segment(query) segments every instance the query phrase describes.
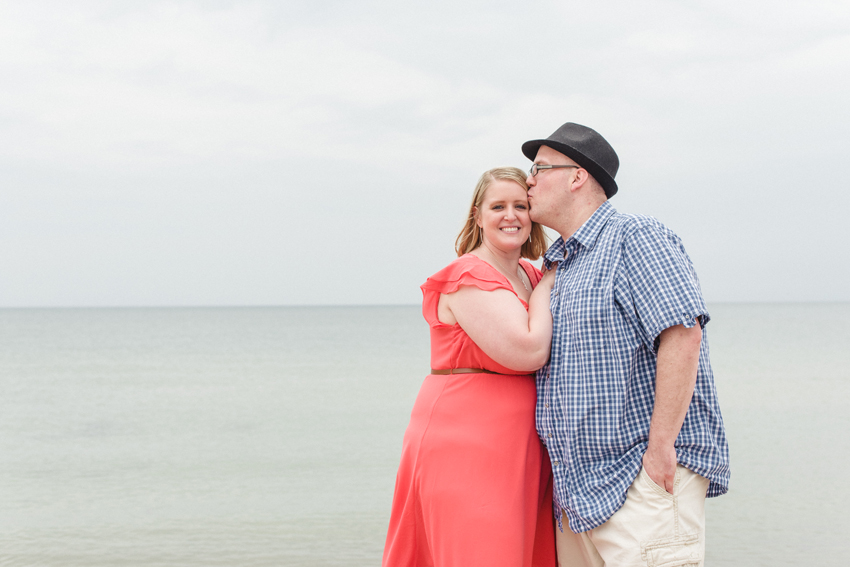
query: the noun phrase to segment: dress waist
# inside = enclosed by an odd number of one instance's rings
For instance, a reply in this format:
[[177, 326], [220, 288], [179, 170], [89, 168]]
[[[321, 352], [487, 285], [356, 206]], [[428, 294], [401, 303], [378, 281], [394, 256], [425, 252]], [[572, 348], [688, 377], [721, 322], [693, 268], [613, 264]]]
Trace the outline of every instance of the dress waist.
[[505, 374], [484, 369], [474, 368], [465, 368], [443, 369], [435, 369], [431, 368], [431, 374], [436, 375], [472, 374], [473, 373], [499, 374], [506, 375], [514, 375], [529, 376], [534, 373], [510, 374]]

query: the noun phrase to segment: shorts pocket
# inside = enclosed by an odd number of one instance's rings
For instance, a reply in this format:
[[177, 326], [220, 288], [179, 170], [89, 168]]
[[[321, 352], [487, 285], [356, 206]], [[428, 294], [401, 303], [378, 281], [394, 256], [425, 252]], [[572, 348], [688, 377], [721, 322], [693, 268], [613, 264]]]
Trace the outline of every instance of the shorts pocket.
[[[642, 467], [639, 474], [647, 486], [654, 492], [668, 500], [673, 500], [674, 495], [669, 493], [669, 492], [655, 482], [649, 475], [643, 467]], [[679, 472], [677, 466], [676, 477], [676, 481], [674, 485], [674, 491], [677, 484], [678, 484]]]
[[682, 567], [703, 565], [703, 559], [702, 548], [700, 544], [699, 534], [683, 534], [674, 537], [642, 542], [641, 547], [641, 554], [648, 567]]

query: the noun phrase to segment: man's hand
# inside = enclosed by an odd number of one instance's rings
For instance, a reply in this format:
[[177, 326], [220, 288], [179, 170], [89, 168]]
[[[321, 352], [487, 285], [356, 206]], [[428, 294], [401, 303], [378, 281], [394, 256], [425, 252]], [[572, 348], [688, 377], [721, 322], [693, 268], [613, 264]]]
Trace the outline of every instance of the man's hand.
[[650, 443], [648, 446], [643, 458], [643, 466], [649, 476], [658, 486], [663, 488], [669, 493], [673, 494], [677, 461], [675, 449], [673, 445], [664, 447]]

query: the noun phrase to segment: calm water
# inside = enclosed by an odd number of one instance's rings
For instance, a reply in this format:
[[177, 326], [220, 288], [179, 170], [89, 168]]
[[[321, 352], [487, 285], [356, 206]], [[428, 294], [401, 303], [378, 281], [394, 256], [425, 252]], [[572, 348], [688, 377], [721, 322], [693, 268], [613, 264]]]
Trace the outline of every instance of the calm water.
[[[361, 566], [379, 565], [403, 431], [418, 388], [429, 367], [427, 329], [416, 307], [327, 308], [0, 310], [0, 565], [89, 566], [123, 565], [204, 566]], [[845, 565], [850, 557], [850, 485], [843, 474], [850, 461], [850, 330], [850, 304], [718, 305], [711, 307], [710, 345], [733, 457], [733, 487], [729, 495], [708, 501], [708, 565]]]

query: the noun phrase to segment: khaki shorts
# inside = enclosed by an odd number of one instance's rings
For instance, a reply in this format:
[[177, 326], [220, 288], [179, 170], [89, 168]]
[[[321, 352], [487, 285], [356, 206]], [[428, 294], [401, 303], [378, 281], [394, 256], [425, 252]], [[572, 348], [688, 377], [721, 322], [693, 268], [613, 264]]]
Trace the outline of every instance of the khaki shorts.
[[558, 560], [561, 567], [655, 567], [703, 566], [705, 541], [705, 526], [704, 503], [709, 480], [679, 465], [677, 469], [673, 495], [656, 485], [643, 468], [630, 487], [624, 504], [608, 521], [594, 529], [578, 534], [572, 533], [567, 527], [567, 517], [563, 513], [564, 533], [556, 531]]

